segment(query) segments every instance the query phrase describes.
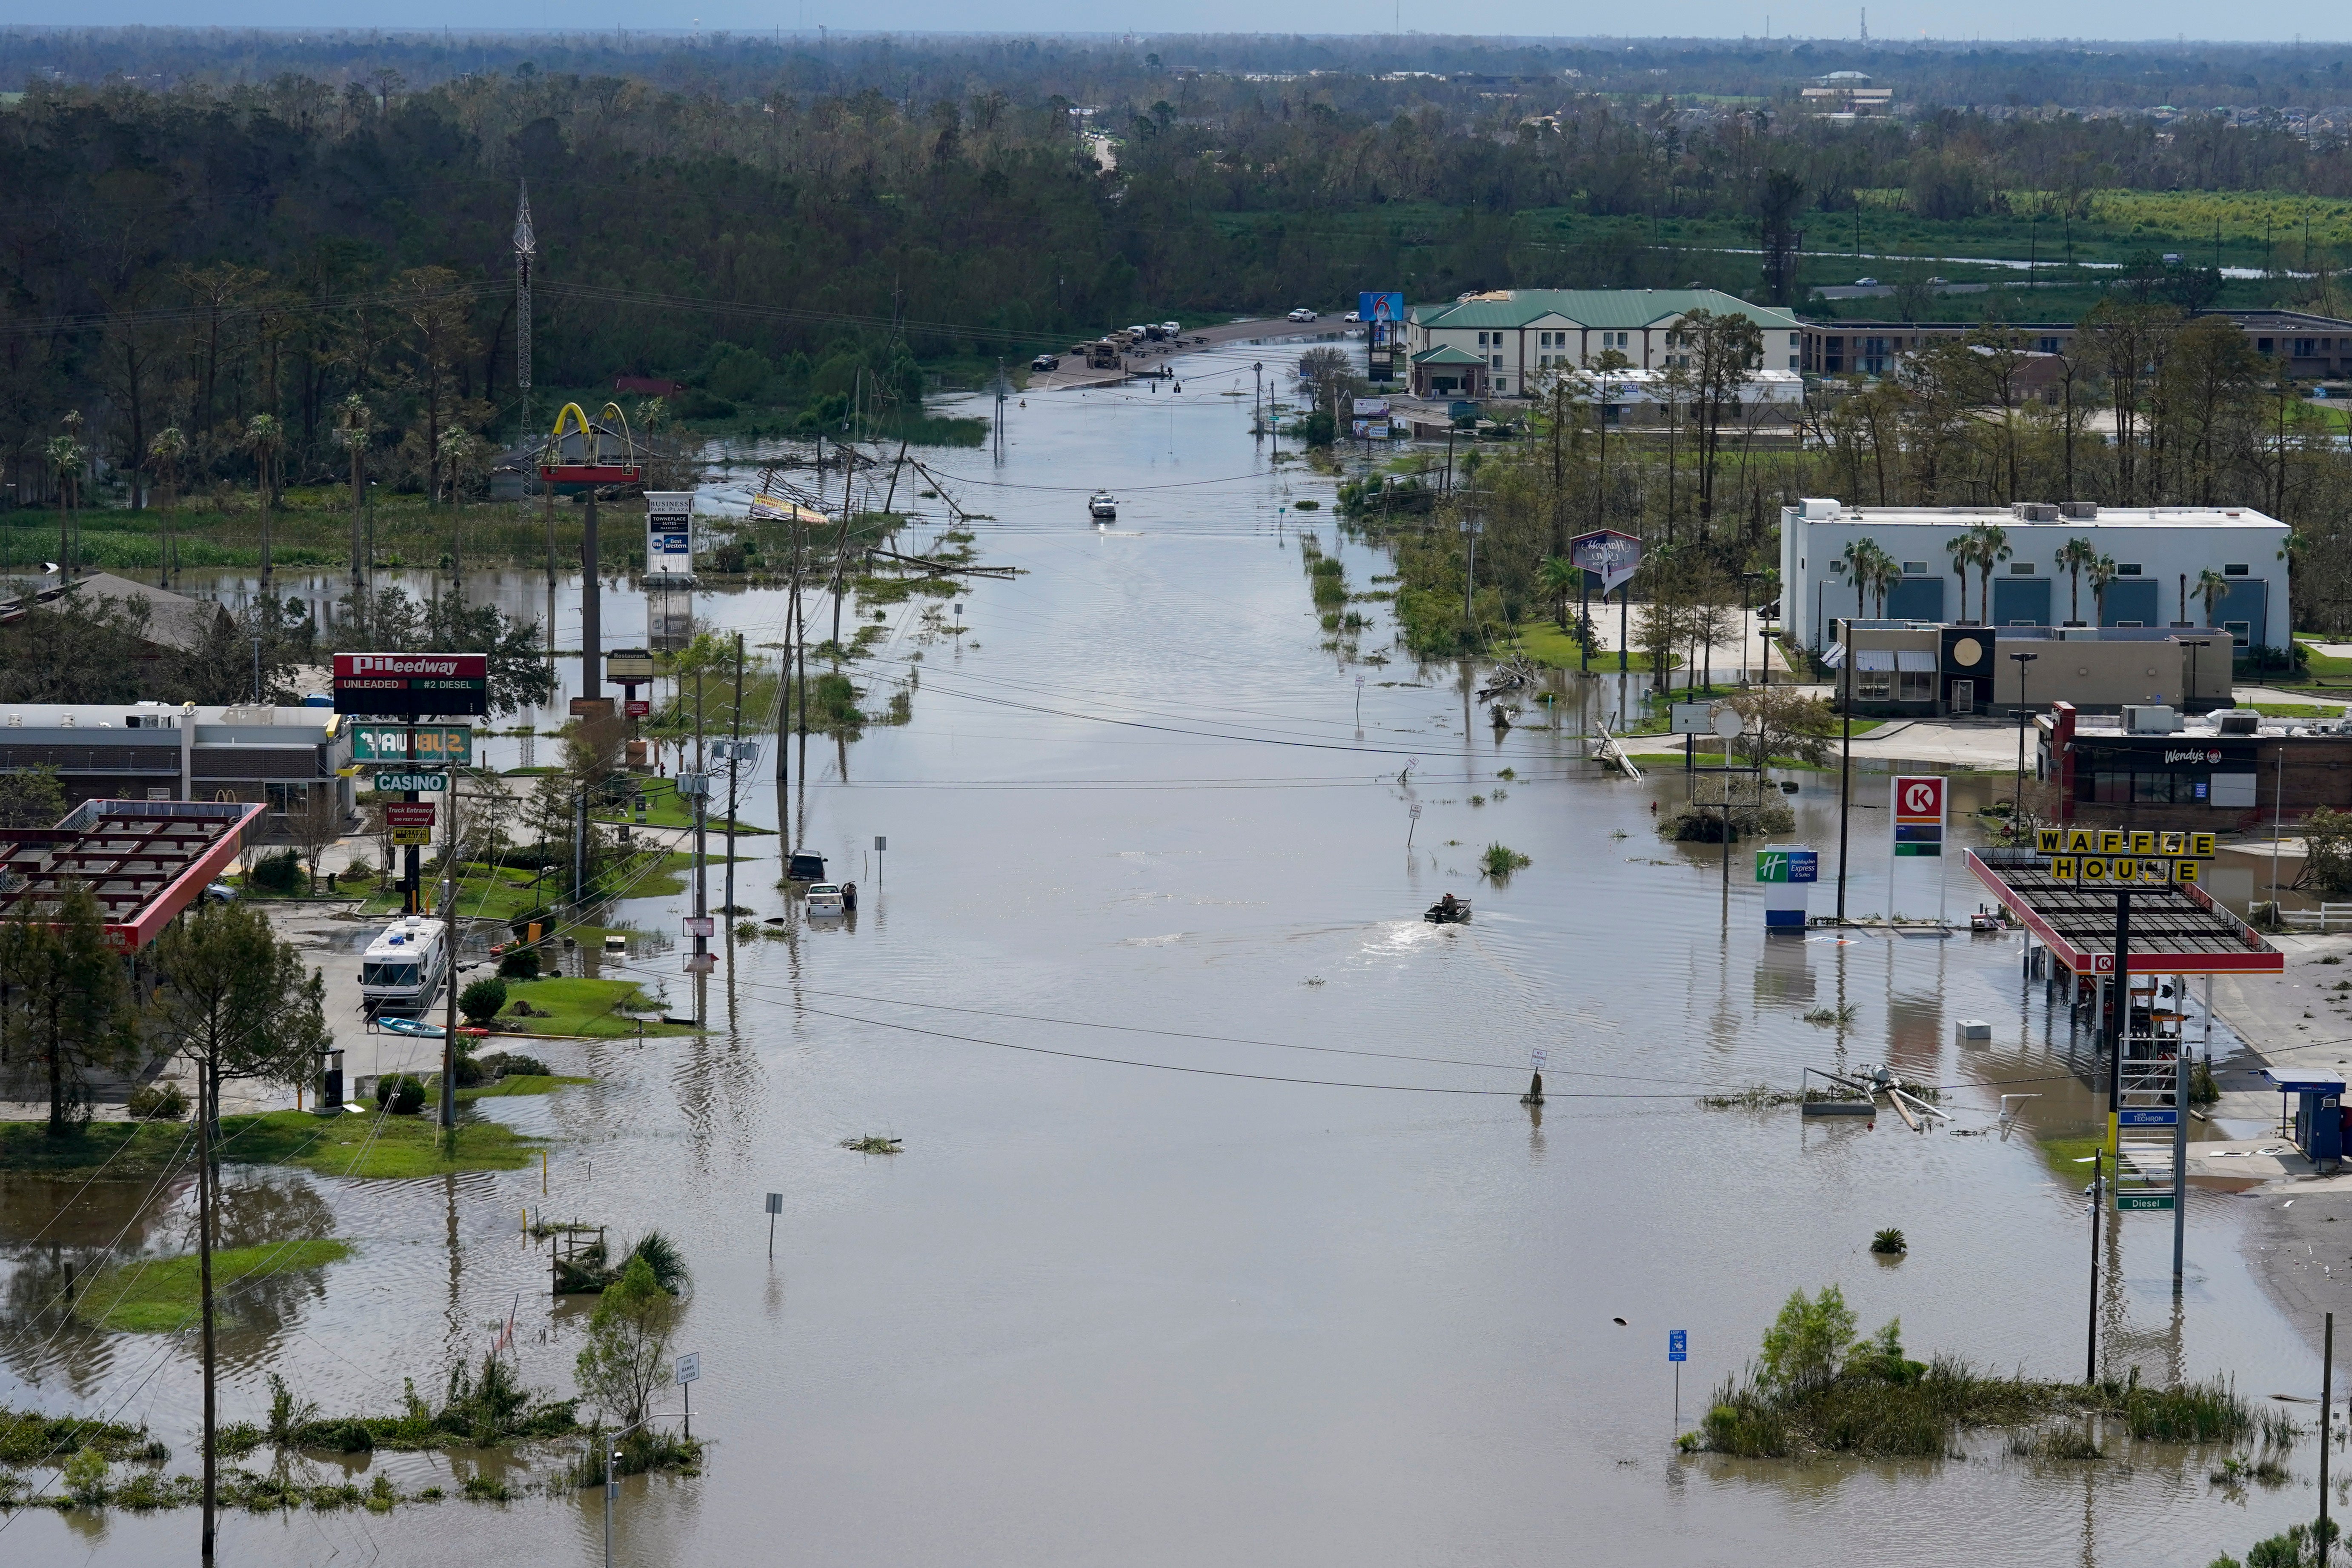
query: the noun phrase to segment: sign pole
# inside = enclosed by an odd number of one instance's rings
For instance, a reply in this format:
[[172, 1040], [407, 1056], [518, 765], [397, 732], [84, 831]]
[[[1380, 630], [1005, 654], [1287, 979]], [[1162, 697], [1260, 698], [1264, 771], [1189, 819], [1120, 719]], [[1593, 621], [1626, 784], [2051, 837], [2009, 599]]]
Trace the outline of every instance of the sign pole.
[[2190, 1080], [2189, 1059], [2176, 1037], [2174, 1172], [2174, 1223], [2172, 1271], [2176, 1292], [2180, 1289], [2184, 1273], [2187, 1129]]
[[2116, 894], [2114, 972], [2110, 986], [2111, 1007], [2110, 1028], [2107, 1155], [2116, 1164], [2115, 1173], [2119, 1187], [2121, 1174], [2119, 1149], [2120, 1105], [2120, 1068], [2126, 1045], [2130, 1004], [2128, 968], [2130, 895], [2127, 889], [2118, 886]]
[[2085, 1386], [2096, 1385], [2097, 1378], [2097, 1318], [2099, 1263], [2098, 1253], [2100, 1223], [2104, 1209], [2103, 1173], [2104, 1151], [2095, 1150], [2093, 1160], [2095, 1169], [2089, 1206], [2091, 1218], [2090, 1275]]

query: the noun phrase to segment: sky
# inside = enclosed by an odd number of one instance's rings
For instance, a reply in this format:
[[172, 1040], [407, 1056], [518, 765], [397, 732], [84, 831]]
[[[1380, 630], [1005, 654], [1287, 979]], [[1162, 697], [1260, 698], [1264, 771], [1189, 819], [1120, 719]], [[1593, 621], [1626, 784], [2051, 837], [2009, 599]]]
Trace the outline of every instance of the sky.
[[[304, 0], [0, 0], [0, 25], [339, 27], [572, 30], [586, 28], [728, 31], [814, 30], [820, 26], [859, 31], [1119, 32], [1365, 32], [1412, 28], [1417, 22], [1454, 35], [1585, 36], [1608, 22], [1669, 22], [1677, 37], [1729, 37], [1761, 35], [1852, 38], [1862, 24], [1861, 7], [1828, 4], [1752, 5], [1744, 0], [1683, 0], [1669, 10], [1596, 6], [1570, 11], [1543, 0], [1488, 0], [1473, 15], [1372, 0], [1374, 11], [1336, 9], [1325, 0], [1201, 0], [1180, 6], [1131, 0], [997, 0], [982, 11], [961, 0], [872, 0], [846, 8], [835, 0], [341, 0], [328, 10]], [[1913, 1], [1869, 7], [1872, 37], [2143, 40], [2167, 38], [2278, 42], [2352, 37], [2352, 23], [2340, 5], [2293, 0], [2258, 6], [2223, 6], [2165, 0], [2126, 5], [2109, 0], [1983, 0], [1964, 8]]]

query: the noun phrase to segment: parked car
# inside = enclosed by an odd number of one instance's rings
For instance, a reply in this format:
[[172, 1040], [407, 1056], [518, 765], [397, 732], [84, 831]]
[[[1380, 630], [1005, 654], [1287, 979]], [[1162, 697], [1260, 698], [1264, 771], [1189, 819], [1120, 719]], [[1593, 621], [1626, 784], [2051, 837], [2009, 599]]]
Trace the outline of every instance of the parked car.
[[1172, 338], [1180, 336], [1182, 331], [1181, 324], [1179, 321], [1169, 320], [1159, 323], [1164, 333]]
[[1360, 324], [1360, 313], [1356, 310], [1349, 310], [1342, 318], [1344, 322], [1351, 324]]
[[1146, 341], [1156, 342], [1164, 341], [1168, 335], [1166, 330], [1159, 323], [1150, 323], [1141, 329]]
[[1864, 277], [1856, 279], [1853, 285], [1855, 287], [1878, 287], [1878, 280], [1874, 277]]
[[1288, 312], [1287, 320], [1293, 322], [1312, 322], [1318, 319], [1318, 312], [1301, 306]]
[[236, 890], [224, 882], [215, 881], [207, 886], [199, 896], [200, 901], [225, 904], [235, 900], [237, 895]]
[[1031, 365], [1032, 371], [1044, 372], [1051, 372], [1058, 369], [1060, 362], [1059, 356], [1052, 353], [1041, 353], [1033, 359]]
[[806, 913], [812, 917], [841, 916], [846, 912], [843, 890], [840, 885], [821, 882], [814, 885], [809, 889], [806, 900]]

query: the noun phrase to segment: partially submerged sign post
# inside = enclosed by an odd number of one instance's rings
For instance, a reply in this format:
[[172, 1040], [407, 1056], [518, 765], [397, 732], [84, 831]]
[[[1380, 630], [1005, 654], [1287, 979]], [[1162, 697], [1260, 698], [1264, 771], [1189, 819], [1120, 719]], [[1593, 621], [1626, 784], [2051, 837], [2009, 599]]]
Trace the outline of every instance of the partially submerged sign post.
[[[2189, 1064], [2176, 1039], [2169, 1106], [2124, 1106], [2125, 1050], [2131, 1013], [2129, 933], [2130, 899], [2134, 887], [2195, 887], [2202, 881], [2202, 866], [2216, 856], [2216, 837], [2211, 832], [2108, 829], [2064, 826], [2037, 829], [2036, 847], [2054, 880], [2086, 888], [2111, 887], [2116, 898], [2115, 935], [2105, 1022], [2109, 1083], [2107, 1153], [2114, 1161], [2116, 1211], [2172, 1212], [2175, 1224], [2174, 1278], [2183, 1277], [2185, 1247], [2186, 1130], [2183, 1119], [2189, 1094]], [[2124, 1128], [2171, 1129], [2172, 1176], [2169, 1192], [2126, 1189], [2122, 1148]]]
[[[1616, 530], [1600, 530], [1570, 541], [1570, 560], [1586, 574], [1581, 583], [1580, 614], [1589, 619], [1590, 594], [1593, 577], [1599, 577], [1603, 605], [1612, 591], [1622, 590], [1639, 571], [1643, 561], [1643, 546], [1640, 538]], [[1621, 637], [1619, 654], [1620, 674], [1626, 672], [1629, 621], [1625, 593], [1620, 591]], [[1589, 669], [1589, 649], [1580, 654], [1580, 669]], [[1663, 682], [1665, 672], [1654, 672]]]

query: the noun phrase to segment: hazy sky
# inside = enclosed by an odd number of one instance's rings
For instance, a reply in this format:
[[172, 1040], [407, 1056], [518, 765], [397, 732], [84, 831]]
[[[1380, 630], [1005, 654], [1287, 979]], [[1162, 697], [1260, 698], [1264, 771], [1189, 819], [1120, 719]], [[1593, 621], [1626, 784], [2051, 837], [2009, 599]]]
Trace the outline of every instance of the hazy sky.
[[[1401, 26], [1489, 34], [1582, 34], [1612, 23], [1667, 24], [1681, 36], [1737, 37], [1765, 32], [1852, 38], [1860, 22], [1860, 7], [1816, 4], [1762, 6], [1728, 0], [1687, 0], [1672, 7], [1613, 6], [1570, 9], [1535, 0], [1489, 0], [1474, 14], [1377, 0], [1355, 9], [1298, 0], [1193, 0], [1183, 6], [1127, 0], [1000, 0], [983, 7], [950, 0], [866, 0], [852, 7], [833, 0], [346, 0], [325, 8], [310, 0], [0, 0], [0, 24], [319, 26], [485, 27], [543, 30], [613, 27], [745, 31], [826, 26], [860, 31], [1361, 32]], [[2301, 0], [2262, 5], [2221, 6], [2174, 0], [2131, 5], [2076, 0], [1982, 0], [1966, 8], [1906, 0], [1869, 7], [1870, 33], [1875, 37], [2089, 38], [2141, 39], [2169, 37], [2281, 41], [2352, 34], [2343, 5]]]

